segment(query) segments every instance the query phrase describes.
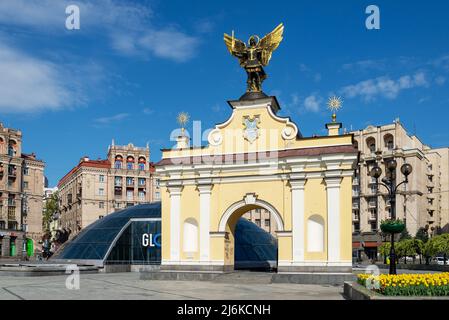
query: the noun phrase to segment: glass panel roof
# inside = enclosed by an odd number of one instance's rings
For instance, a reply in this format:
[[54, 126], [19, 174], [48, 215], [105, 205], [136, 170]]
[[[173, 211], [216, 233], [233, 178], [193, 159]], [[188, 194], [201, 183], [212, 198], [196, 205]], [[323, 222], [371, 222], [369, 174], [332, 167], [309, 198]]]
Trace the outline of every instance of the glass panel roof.
[[103, 218], [96, 221], [84, 229], [61, 250], [58, 254], [54, 256], [54, 259], [71, 259], [94, 260], [103, 260], [110, 246], [122, 228], [127, 224], [130, 219], [143, 218], [161, 218], [161, 203], [154, 204], [146, 204], [130, 207], [121, 211], [109, 214]]
[[240, 218], [236, 226], [235, 233], [235, 262], [244, 261], [264, 262], [269, 261], [277, 261], [277, 242], [276, 238], [253, 223], [243, 218]]

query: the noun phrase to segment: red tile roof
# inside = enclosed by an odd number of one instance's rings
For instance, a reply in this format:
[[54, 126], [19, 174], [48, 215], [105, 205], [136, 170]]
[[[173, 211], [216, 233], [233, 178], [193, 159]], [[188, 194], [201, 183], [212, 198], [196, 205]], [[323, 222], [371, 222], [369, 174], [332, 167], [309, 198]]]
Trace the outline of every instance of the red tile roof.
[[106, 168], [106, 169], [111, 167], [111, 164], [109, 160], [82, 160], [79, 164], [69, 171], [64, 177], [60, 179], [58, 183], [58, 187], [66, 181], [67, 181], [72, 174], [76, 172], [79, 168], [84, 167], [86, 167]]

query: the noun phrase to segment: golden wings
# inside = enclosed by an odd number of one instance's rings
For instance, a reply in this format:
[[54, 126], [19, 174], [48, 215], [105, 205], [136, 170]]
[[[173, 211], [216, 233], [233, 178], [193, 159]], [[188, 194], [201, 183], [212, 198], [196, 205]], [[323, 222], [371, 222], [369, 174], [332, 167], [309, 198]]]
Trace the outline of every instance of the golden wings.
[[[284, 26], [282, 22], [270, 33], [264, 37], [258, 42], [257, 47], [262, 50], [262, 60], [261, 62], [263, 66], [267, 66], [271, 58], [273, 52], [276, 50], [283, 39]], [[245, 63], [245, 53], [247, 52], [247, 48], [246, 44], [242, 41], [234, 37], [234, 34], [231, 36], [225, 33], [224, 36], [224, 41], [230, 53], [235, 56], [238, 57], [241, 65]]]

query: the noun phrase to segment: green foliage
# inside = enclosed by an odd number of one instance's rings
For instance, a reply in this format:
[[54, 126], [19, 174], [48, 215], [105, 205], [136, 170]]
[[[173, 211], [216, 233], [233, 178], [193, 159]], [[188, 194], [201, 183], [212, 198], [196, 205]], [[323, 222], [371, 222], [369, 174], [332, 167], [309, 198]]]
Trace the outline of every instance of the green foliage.
[[416, 234], [415, 238], [420, 240], [424, 243], [428, 243], [427, 242], [429, 239], [428, 233], [427, 233], [426, 229], [421, 227], [422, 228], [419, 228]]
[[58, 194], [54, 192], [49, 199], [47, 199], [46, 203], [43, 209], [43, 219], [42, 224], [43, 222], [43, 228], [44, 232], [48, 232], [50, 227], [50, 223], [52, 219], [53, 215], [59, 211], [59, 207]]
[[412, 238], [407, 229], [405, 227], [404, 229], [401, 233], [399, 238], [400, 242], [401, 240], [412, 239]]
[[438, 254], [443, 254], [447, 256], [449, 256], [449, 234], [443, 234], [433, 237], [432, 240], [434, 241], [437, 253]]
[[395, 286], [396, 287], [391, 286], [385, 287], [381, 293], [387, 296], [449, 296], [449, 285], [439, 286], [430, 286], [420, 285], [418, 286], [401, 286], [403, 287]]
[[435, 256], [437, 253], [437, 249], [435, 243], [434, 238], [432, 238], [424, 244], [423, 249], [423, 254], [424, 256], [429, 258]]
[[384, 242], [386, 243], [382, 243], [379, 247], [379, 253], [383, 256], [388, 256], [390, 251], [391, 245], [389, 242]]

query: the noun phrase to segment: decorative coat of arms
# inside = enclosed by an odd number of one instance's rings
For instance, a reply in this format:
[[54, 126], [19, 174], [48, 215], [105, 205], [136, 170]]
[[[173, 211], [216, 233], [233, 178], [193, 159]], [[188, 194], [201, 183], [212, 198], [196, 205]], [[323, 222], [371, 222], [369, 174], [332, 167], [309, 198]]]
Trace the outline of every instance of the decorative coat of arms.
[[245, 127], [243, 134], [244, 138], [246, 139], [251, 143], [253, 143], [259, 136], [259, 130], [258, 126], [260, 122], [260, 118], [257, 114], [252, 120], [249, 116], [245, 116], [243, 119], [243, 123]]

